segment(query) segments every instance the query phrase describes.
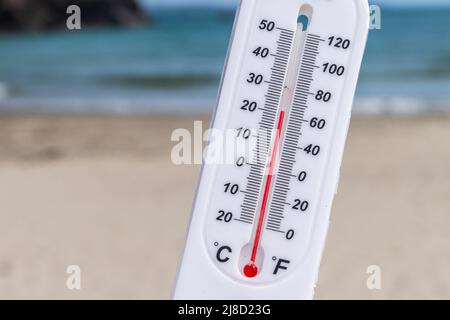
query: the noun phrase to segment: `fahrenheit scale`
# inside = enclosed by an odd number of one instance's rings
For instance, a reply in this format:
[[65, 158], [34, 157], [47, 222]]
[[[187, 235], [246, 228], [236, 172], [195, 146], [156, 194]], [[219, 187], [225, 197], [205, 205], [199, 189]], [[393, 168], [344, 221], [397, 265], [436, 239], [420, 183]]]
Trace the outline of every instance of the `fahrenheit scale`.
[[367, 0], [242, 0], [239, 7], [212, 127], [221, 131], [234, 130], [235, 141], [253, 141], [251, 154], [238, 154], [232, 163], [207, 164], [203, 166], [183, 255], [174, 292], [174, 299], [312, 299], [327, 231], [332, 200], [336, 190], [355, 88], [368, 32], [369, 10]]

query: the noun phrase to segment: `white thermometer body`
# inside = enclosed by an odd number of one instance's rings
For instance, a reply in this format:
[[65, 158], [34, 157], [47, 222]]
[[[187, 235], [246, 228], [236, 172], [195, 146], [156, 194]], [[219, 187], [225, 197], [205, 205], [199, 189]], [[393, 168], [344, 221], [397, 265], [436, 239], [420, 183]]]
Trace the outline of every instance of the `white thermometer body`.
[[250, 154], [238, 152], [230, 163], [204, 164], [201, 175], [174, 294], [174, 299], [312, 299], [328, 227], [330, 211], [337, 184], [355, 89], [368, 31], [369, 13], [367, 0], [242, 0], [237, 15], [212, 128], [223, 132], [232, 130], [236, 142], [252, 146]]

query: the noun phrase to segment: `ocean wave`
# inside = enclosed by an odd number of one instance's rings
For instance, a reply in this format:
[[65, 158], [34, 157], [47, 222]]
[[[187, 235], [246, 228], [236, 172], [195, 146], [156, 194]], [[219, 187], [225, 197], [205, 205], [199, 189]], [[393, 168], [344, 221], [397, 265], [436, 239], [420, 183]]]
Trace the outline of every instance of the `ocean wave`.
[[[112, 114], [131, 115], [138, 114], [157, 115], [161, 114], [168, 115], [184, 115], [209, 114], [213, 112], [216, 102], [213, 98], [189, 99], [174, 96], [165, 98], [155, 99], [85, 99], [81, 98], [73, 99], [62, 98], [54, 99], [27, 99], [21, 98], [0, 100], [0, 114], [25, 114], [29, 113], [36, 114]], [[359, 97], [355, 99], [353, 114], [374, 116], [379, 115], [397, 115], [401, 116], [416, 115], [450, 115], [450, 99], [433, 100], [422, 98], [415, 98], [399, 96], [395, 97]]]
[[99, 78], [99, 81], [106, 84], [115, 85], [127, 88], [147, 89], [159, 89], [164, 90], [179, 89], [208, 86], [215, 84], [219, 81], [220, 75], [216, 74], [175, 74], [139, 75], [131, 75], [111, 76]]
[[364, 66], [360, 79], [363, 81], [380, 81], [387, 80], [403, 82], [418, 81], [441, 81], [450, 79], [450, 53], [445, 52], [432, 59], [430, 57], [426, 62], [422, 61], [414, 61], [414, 63], [410, 63], [400, 66], [390, 65], [387, 73], [386, 67], [382, 68], [375, 68], [368, 66]]
[[441, 114], [450, 115], [450, 99], [434, 99], [398, 96], [393, 96], [391, 97], [359, 97], [355, 99], [353, 111], [354, 114], [370, 115], [412, 115], [435, 114]]
[[7, 98], [8, 96], [8, 90], [9, 92], [7, 85], [5, 83], [1, 83], [0, 81], [0, 100], [3, 100]]

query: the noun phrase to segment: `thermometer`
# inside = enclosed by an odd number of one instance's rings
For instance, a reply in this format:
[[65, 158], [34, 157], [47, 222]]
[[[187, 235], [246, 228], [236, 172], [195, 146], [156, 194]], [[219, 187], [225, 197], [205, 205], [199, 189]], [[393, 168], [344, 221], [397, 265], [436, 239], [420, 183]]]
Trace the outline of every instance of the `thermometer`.
[[225, 163], [205, 163], [202, 169], [174, 294], [174, 299], [312, 299], [327, 232], [332, 201], [337, 188], [340, 168], [356, 84], [369, 27], [369, 8], [366, 0], [241, 0], [236, 18], [212, 128], [218, 131], [231, 132], [235, 142], [251, 146], [249, 153], [236, 154], [232, 161]]

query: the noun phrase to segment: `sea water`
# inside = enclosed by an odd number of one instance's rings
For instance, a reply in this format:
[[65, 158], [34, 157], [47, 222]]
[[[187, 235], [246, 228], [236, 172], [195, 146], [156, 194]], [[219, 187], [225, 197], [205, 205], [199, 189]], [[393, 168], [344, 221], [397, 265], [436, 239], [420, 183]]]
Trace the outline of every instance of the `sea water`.
[[[149, 25], [131, 28], [95, 28], [85, 27], [80, 31], [54, 31], [46, 33], [0, 35], [0, 113], [151, 113], [184, 114], [209, 113], [213, 110], [233, 21], [234, 12], [230, 10], [204, 9], [188, 10], [163, 10], [152, 12]], [[356, 97], [355, 113], [380, 114], [450, 113], [450, 9], [394, 10], [382, 10], [381, 29], [370, 32]]]

